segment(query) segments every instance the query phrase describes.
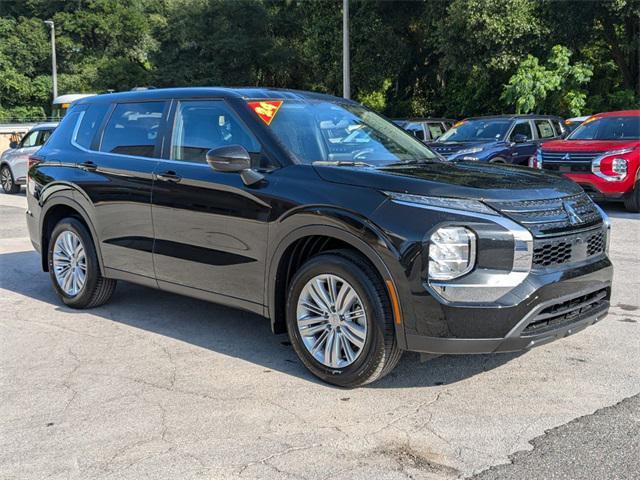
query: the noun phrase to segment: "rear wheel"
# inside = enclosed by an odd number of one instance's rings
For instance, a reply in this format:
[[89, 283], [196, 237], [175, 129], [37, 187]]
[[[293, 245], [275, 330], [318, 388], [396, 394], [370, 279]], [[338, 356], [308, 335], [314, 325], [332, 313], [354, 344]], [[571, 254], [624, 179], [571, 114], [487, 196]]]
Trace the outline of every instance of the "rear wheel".
[[630, 193], [624, 200], [625, 207], [628, 211], [636, 213], [640, 212], [640, 183], [637, 182], [634, 188]]
[[287, 304], [287, 326], [292, 345], [301, 360], [312, 373], [324, 381], [343, 387], [355, 387], [375, 381], [388, 373], [398, 362], [402, 352], [397, 345], [391, 309], [384, 284], [375, 271], [362, 257], [347, 250], [338, 250], [319, 255], [306, 262], [294, 276], [291, 282]]
[[498, 164], [507, 164], [507, 160], [502, 157], [495, 157], [489, 161], [489, 163]]
[[105, 278], [101, 276], [95, 248], [89, 232], [83, 223], [75, 218], [69, 217], [61, 220], [54, 228], [49, 242], [48, 253], [48, 263], [51, 280], [54, 288], [64, 303], [70, 307], [80, 309], [97, 307], [107, 302], [112, 295], [116, 284], [115, 280]]
[[14, 194], [19, 192], [20, 186], [15, 183], [13, 175], [8, 165], [3, 165], [0, 171], [0, 183], [4, 192], [10, 194]]

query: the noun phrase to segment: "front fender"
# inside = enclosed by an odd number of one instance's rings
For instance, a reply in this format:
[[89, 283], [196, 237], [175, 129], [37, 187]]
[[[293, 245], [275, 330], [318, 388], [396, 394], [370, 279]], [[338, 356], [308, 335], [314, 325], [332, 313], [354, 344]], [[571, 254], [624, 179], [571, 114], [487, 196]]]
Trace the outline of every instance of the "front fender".
[[[322, 236], [334, 238], [350, 245], [369, 260], [384, 281], [390, 280], [398, 292], [396, 277], [388, 265], [388, 259], [397, 258], [398, 253], [385, 235], [365, 218], [352, 212], [332, 207], [307, 207], [303, 210], [288, 213], [273, 226], [270, 244], [270, 251], [268, 256], [271, 260], [267, 265], [266, 277], [265, 302], [273, 331], [281, 331], [284, 319], [280, 318], [277, 306], [277, 277], [278, 269], [289, 247], [302, 238], [313, 236]], [[403, 326], [396, 324], [396, 338], [402, 349], [406, 344]]]

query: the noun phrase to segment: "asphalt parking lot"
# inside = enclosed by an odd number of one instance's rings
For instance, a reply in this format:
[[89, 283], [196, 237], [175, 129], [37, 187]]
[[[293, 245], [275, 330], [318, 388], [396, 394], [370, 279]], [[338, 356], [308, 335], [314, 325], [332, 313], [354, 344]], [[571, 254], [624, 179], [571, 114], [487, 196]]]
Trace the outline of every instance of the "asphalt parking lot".
[[343, 390], [320, 383], [302, 367], [284, 336], [272, 336], [266, 320], [254, 315], [121, 282], [110, 304], [90, 311], [73, 311], [59, 303], [28, 239], [24, 217], [26, 197], [0, 194], [0, 478], [5, 479], [146, 479], [171, 478], [234, 479], [444, 479], [477, 475], [481, 478], [639, 478], [640, 308], [640, 218], [615, 205], [606, 206], [614, 224], [611, 254], [616, 269], [611, 313], [604, 321], [576, 335], [523, 354], [441, 357], [422, 364], [417, 354], [406, 354], [397, 369], [385, 379], [366, 388]]

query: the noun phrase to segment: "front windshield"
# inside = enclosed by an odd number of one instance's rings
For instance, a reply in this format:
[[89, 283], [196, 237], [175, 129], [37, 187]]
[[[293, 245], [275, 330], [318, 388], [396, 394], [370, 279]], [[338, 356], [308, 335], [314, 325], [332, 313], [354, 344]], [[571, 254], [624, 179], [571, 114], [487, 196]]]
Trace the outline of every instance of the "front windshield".
[[284, 100], [268, 127], [281, 144], [285, 147], [302, 163], [310, 164], [319, 162], [344, 163], [360, 163], [375, 166], [383, 166], [395, 163], [409, 163], [438, 160], [437, 155], [415, 138], [390, 122], [362, 106], [349, 103], [337, 103], [325, 101], [298, 101]]
[[568, 138], [568, 140], [636, 140], [640, 139], [640, 116], [613, 116], [609, 117], [596, 117], [595, 119], [586, 121], [575, 130]]
[[455, 125], [454, 127], [438, 138], [438, 142], [464, 142], [487, 141], [496, 141], [503, 140], [507, 132], [511, 122], [506, 120], [466, 120]]

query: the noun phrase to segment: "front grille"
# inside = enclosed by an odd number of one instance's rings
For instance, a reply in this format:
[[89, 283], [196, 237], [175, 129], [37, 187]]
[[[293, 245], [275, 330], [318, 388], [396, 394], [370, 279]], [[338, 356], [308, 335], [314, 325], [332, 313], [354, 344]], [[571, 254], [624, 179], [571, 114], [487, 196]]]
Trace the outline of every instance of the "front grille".
[[508, 217], [529, 229], [535, 237], [546, 237], [583, 229], [602, 224], [602, 219], [594, 203], [585, 193], [567, 197], [541, 200], [508, 201], [490, 202], [490, 205]]
[[542, 150], [542, 165], [543, 169], [563, 173], [590, 173], [592, 161], [603, 153], [601, 152], [564, 152], [546, 151]]
[[605, 288], [598, 291], [576, 297], [547, 307], [540, 311], [523, 330], [522, 336], [535, 335], [560, 327], [564, 325], [582, 320], [588, 317], [606, 310], [609, 304], [609, 289]]
[[604, 231], [600, 229], [597, 231], [591, 231], [565, 236], [555, 239], [536, 240], [534, 244], [533, 263], [533, 267], [538, 269], [543, 268], [547, 268], [570, 263], [582, 261], [601, 254], [605, 252], [605, 243], [606, 239]]

